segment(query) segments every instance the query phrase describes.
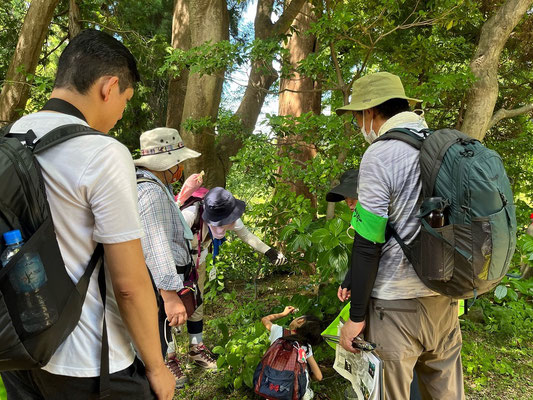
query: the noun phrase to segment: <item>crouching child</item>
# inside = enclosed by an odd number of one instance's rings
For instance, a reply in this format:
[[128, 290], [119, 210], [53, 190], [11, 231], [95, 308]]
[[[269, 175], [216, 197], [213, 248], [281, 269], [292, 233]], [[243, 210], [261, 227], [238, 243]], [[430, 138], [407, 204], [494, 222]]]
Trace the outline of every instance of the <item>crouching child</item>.
[[312, 346], [318, 345], [322, 341], [321, 334], [321, 324], [319, 319], [313, 316], [302, 316], [294, 319], [289, 325], [288, 330], [272, 322], [296, 312], [295, 307], [287, 306], [282, 313], [268, 315], [262, 318], [262, 323], [269, 332], [271, 345], [263, 357], [254, 374], [254, 389], [256, 393], [263, 397], [270, 399], [305, 400], [312, 399], [314, 394], [310, 386], [310, 377], [318, 381], [322, 380], [322, 373], [313, 356]]

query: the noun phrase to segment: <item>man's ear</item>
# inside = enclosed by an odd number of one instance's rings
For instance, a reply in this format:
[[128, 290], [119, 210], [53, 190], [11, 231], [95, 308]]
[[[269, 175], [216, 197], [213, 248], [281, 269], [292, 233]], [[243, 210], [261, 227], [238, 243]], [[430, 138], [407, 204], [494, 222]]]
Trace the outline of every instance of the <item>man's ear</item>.
[[116, 76], [108, 76], [100, 78], [103, 79], [101, 87], [101, 95], [104, 102], [108, 101], [111, 93], [115, 86], [115, 84], [118, 88], [118, 84], [119, 78]]

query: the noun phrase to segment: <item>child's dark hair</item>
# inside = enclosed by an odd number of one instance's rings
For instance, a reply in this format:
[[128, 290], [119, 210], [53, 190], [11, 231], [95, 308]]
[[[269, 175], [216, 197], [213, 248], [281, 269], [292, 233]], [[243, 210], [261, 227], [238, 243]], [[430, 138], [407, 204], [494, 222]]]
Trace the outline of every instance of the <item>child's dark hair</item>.
[[311, 315], [305, 315], [299, 318], [305, 318], [305, 321], [303, 325], [296, 329], [295, 334], [289, 336], [285, 339], [294, 340], [303, 345], [307, 345], [316, 346], [322, 342], [322, 335], [321, 337], [322, 327], [321, 320], [315, 316]]

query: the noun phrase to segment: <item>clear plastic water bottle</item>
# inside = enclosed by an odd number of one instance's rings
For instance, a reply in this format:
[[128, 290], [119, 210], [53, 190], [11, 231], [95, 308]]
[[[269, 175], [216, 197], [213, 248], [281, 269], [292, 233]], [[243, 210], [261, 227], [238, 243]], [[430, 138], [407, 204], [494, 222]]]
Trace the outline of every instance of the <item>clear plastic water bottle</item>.
[[[56, 322], [58, 317], [57, 310], [53, 305], [48, 291], [47, 278], [45, 270], [40, 257], [37, 253], [30, 252], [23, 255], [11, 269], [8, 274], [9, 280], [12, 287], [16, 293], [17, 299], [17, 307], [24, 330], [30, 333], [42, 331]], [[15, 230], [4, 233], [4, 239], [7, 247], [0, 257], [2, 267], [6, 266], [11, 258], [20, 251], [23, 244], [22, 236], [19, 230]]]

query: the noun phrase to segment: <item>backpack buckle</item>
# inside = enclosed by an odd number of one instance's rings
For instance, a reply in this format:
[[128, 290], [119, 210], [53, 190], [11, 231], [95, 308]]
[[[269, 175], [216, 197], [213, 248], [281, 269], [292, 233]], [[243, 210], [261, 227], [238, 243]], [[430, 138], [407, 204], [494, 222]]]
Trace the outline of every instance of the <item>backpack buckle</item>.
[[[465, 149], [459, 153], [461, 156], [466, 157], [473, 157], [474, 155], [474, 151], [470, 149]], [[464, 146], [464, 143], [460, 143], [463, 144]]]
[[27, 131], [25, 135], [25, 142], [26, 146], [32, 149], [35, 147], [37, 138], [33, 130], [32, 131], [31, 129]]

